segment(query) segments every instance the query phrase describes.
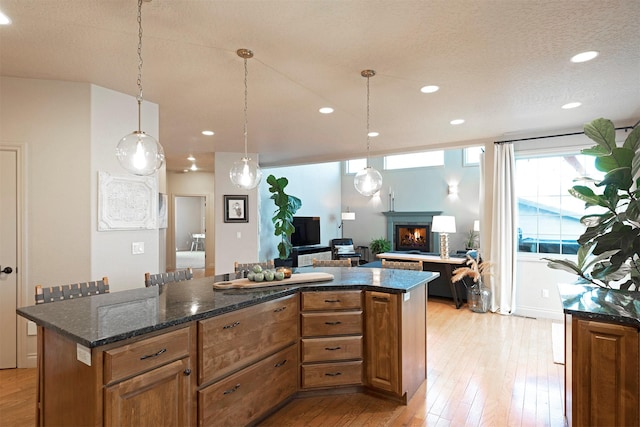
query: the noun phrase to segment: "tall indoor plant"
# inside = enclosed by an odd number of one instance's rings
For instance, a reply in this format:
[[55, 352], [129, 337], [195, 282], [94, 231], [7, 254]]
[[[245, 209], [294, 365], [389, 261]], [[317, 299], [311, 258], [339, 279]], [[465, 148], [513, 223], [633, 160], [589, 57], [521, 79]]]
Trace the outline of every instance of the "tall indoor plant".
[[578, 240], [579, 246], [576, 263], [568, 259], [558, 260], [546, 258], [549, 267], [563, 270], [576, 274], [580, 283], [590, 283], [603, 287], [612, 287], [610, 283], [628, 278], [620, 285], [620, 289], [629, 290], [640, 290], [640, 178], [638, 173], [640, 169], [640, 127], [634, 127], [620, 148], [616, 143], [614, 125], [610, 120], [599, 118], [585, 125], [584, 133], [598, 144], [588, 149], [582, 150], [583, 154], [595, 156], [595, 167], [606, 174], [601, 181], [590, 179], [597, 188], [603, 188], [602, 193], [597, 193], [589, 187], [581, 185], [573, 186], [569, 191], [571, 195], [585, 202], [586, 207], [598, 206], [603, 208], [604, 213], [588, 214], [581, 218], [581, 222], [588, 227]]
[[302, 202], [299, 198], [287, 194], [284, 190], [288, 183], [288, 179], [284, 177], [277, 178], [273, 175], [269, 175], [267, 179], [269, 186], [269, 192], [272, 193], [271, 198], [274, 202], [277, 208], [272, 219], [275, 228], [274, 232], [276, 236], [280, 236], [281, 240], [278, 244], [278, 248], [279, 258], [283, 260], [289, 258], [292, 248], [290, 237], [295, 230], [293, 223], [293, 216], [301, 206]]

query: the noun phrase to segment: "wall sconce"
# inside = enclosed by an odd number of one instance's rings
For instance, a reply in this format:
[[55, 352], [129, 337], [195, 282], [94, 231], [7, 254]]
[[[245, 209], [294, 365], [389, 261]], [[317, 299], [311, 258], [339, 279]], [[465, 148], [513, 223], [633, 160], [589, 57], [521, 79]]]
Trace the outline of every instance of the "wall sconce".
[[436, 232], [440, 233], [440, 255], [442, 259], [449, 259], [449, 250], [448, 233], [456, 233], [455, 216], [449, 216], [441, 215], [439, 216], [434, 216], [432, 223], [432, 232]]
[[451, 195], [458, 195], [458, 184], [449, 184], [448, 187], [448, 194]]
[[337, 227], [341, 229], [341, 237], [344, 238], [344, 230], [343, 226], [345, 221], [355, 220], [355, 212], [351, 212], [347, 211], [348, 212], [342, 212], [341, 215], [341, 223], [339, 227]]

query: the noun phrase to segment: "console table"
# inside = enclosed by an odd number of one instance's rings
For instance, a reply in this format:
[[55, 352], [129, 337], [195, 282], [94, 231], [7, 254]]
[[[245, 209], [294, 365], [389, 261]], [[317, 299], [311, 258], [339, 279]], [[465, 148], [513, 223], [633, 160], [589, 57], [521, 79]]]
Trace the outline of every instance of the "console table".
[[[385, 252], [377, 254], [378, 259], [384, 259], [402, 261], [422, 261], [424, 271], [435, 271], [440, 273], [440, 277], [444, 284], [450, 288], [451, 296], [457, 309], [461, 308], [463, 301], [463, 295], [458, 295], [457, 283], [453, 283], [451, 279], [453, 270], [464, 265], [466, 261], [466, 257], [454, 257], [443, 259], [439, 255], [406, 253], [400, 252]], [[429, 292], [432, 288], [432, 284], [437, 285], [436, 281], [429, 284]], [[445, 295], [437, 295], [440, 296], [447, 296]]]

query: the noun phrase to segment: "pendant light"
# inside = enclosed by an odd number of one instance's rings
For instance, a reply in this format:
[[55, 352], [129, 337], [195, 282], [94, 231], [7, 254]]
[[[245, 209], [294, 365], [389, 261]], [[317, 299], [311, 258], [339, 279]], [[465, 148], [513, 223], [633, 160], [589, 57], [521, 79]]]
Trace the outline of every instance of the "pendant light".
[[248, 75], [247, 60], [253, 57], [253, 52], [248, 49], [237, 49], [237, 55], [244, 59], [244, 157], [238, 161], [234, 162], [229, 174], [232, 182], [238, 187], [242, 189], [249, 190], [255, 188], [261, 181], [262, 172], [257, 162], [254, 161], [248, 157], [247, 148], [247, 104], [248, 92], [247, 79]]
[[138, 129], [122, 138], [119, 142], [116, 149], [116, 156], [123, 168], [132, 174], [145, 176], [155, 173], [164, 163], [165, 158], [163, 148], [156, 139], [141, 130], [141, 107], [143, 100], [142, 77], [142, 21], [141, 16], [142, 0], [138, 0], [138, 13], [137, 17], [138, 27], [138, 45], [137, 49], [138, 57], [138, 69], [137, 84], [139, 92], [137, 96], [138, 110]]
[[382, 177], [380, 173], [369, 165], [370, 137], [370, 98], [369, 81], [375, 74], [375, 70], [362, 70], [361, 75], [367, 79], [367, 107], [366, 114], [367, 120], [366, 124], [367, 132], [367, 150], [366, 167], [357, 173], [354, 179], [354, 186], [359, 193], [365, 196], [372, 196], [380, 190], [382, 186]]

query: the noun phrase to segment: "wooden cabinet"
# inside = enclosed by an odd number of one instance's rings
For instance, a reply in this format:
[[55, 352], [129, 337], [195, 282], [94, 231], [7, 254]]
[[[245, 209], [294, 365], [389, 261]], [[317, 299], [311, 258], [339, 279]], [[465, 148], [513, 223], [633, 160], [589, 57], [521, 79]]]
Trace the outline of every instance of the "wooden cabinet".
[[291, 295], [286, 297], [238, 310], [199, 322], [198, 331], [198, 345], [199, 385], [205, 384], [238, 370], [284, 347], [297, 341], [298, 333], [298, 312], [297, 295]]
[[298, 346], [293, 344], [283, 350], [217, 382], [210, 386], [198, 391], [199, 425], [204, 426], [239, 426], [249, 424], [270, 411], [297, 391], [297, 356]]
[[324, 291], [320, 292], [301, 292], [301, 389], [310, 389], [362, 384], [363, 344], [363, 326], [362, 295], [360, 291]]
[[394, 294], [371, 291], [365, 292], [365, 310], [366, 316], [365, 325], [366, 349], [365, 356], [366, 383], [370, 388], [391, 396], [405, 403], [410, 399], [426, 378], [426, 292], [424, 286], [403, 294]]
[[198, 363], [199, 369], [198, 418], [200, 426], [243, 425], [255, 422], [297, 392], [298, 376], [298, 295], [292, 295], [201, 321], [198, 326]]
[[571, 357], [564, 369], [568, 371], [566, 378], [567, 407], [565, 408], [569, 425], [582, 426], [587, 425], [640, 426], [640, 409], [639, 400], [640, 392], [639, 349], [640, 343], [638, 329], [634, 327], [567, 316], [566, 326], [570, 340], [567, 347], [567, 357]]

